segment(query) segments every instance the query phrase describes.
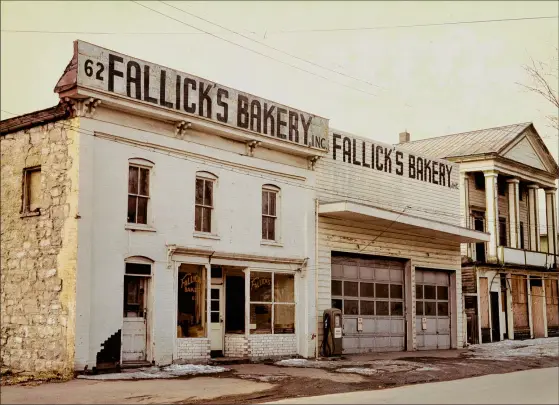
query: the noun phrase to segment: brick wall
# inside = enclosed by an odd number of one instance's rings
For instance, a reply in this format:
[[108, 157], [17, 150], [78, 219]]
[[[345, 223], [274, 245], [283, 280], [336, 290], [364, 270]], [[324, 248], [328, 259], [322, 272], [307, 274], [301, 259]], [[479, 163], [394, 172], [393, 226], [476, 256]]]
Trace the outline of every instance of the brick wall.
[[225, 348], [224, 353], [225, 357], [244, 357], [248, 355], [248, 342], [245, 335], [230, 334], [225, 334]]
[[207, 361], [210, 357], [210, 340], [206, 338], [176, 338], [177, 355], [175, 362], [182, 363], [180, 362], [203, 361]]
[[250, 335], [248, 339], [249, 345], [249, 353], [252, 358], [275, 357], [296, 355], [297, 351], [296, 334], [291, 334], [283, 335], [279, 334], [277, 335]]

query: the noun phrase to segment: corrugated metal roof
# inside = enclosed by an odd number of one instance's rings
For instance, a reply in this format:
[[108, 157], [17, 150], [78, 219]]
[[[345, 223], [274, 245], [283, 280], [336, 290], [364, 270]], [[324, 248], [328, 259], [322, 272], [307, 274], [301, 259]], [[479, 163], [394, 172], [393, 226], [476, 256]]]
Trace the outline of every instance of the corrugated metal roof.
[[506, 145], [514, 139], [526, 129], [532, 123], [522, 123], [518, 124], [454, 134], [399, 144], [404, 148], [412, 152], [438, 158], [444, 158], [493, 153], [497, 153]]

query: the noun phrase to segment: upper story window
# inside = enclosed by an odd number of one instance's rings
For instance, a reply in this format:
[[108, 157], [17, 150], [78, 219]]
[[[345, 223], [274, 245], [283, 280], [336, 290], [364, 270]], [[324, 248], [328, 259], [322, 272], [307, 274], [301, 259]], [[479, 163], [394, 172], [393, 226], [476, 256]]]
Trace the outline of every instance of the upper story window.
[[475, 172], [474, 174], [474, 178], [475, 188], [478, 190], [485, 190], [485, 177], [483, 173], [481, 172]]
[[23, 208], [22, 212], [25, 214], [34, 213], [39, 213], [41, 196], [41, 166], [26, 168], [23, 173]]
[[279, 188], [272, 185], [264, 185], [262, 189], [262, 240], [276, 241], [277, 239], [278, 202], [279, 198]]
[[499, 245], [502, 246], [508, 246], [507, 241], [507, 225], [506, 218], [504, 217], [500, 217], [499, 220]]
[[148, 208], [150, 197], [150, 176], [151, 168], [149, 167], [130, 162], [129, 167], [128, 190], [128, 206], [127, 223], [143, 224], [148, 224]]
[[213, 223], [214, 199], [214, 190], [217, 178], [215, 175], [207, 172], [198, 172], [196, 176], [195, 193], [195, 231], [207, 233], [211, 233], [215, 226]]
[[497, 183], [498, 189], [498, 194], [501, 196], [505, 196], [506, 194], [506, 189], [507, 185], [505, 181], [501, 181], [499, 178]]

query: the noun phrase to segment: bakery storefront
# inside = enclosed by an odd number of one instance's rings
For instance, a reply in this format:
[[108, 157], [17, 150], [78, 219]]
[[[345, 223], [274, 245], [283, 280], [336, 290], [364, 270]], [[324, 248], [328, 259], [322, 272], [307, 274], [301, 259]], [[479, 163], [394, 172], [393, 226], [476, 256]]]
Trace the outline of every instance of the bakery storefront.
[[[459, 211], [458, 168], [452, 162], [429, 159], [409, 153], [403, 149], [339, 131], [332, 130], [330, 134], [330, 153], [317, 163], [317, 185], [320, 189], [317, 218], [318, 226], [317, 273], [318, 327], [322, 343], [322, 315], [324, 310], [331, 307], [340, 309], [343, 316], [343, 353], [357, 353], [458, 348], [463, 346], [460, 248], [460, 242], [488, 239], [486, 234], [460, 227]], [[321, 355], [321, 343], [316, 346], [317, 355]]]

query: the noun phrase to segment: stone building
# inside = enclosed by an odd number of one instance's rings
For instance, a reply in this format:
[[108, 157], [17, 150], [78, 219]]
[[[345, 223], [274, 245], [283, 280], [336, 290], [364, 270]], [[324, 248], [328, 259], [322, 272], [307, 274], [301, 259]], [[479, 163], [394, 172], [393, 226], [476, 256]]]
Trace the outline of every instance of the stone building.
[[[532, 123], [523, 123], [404, 143], [400, 145], [410, 151], [438, 158], [445, 158], [460, 165], [461, 219], [463, 226], [490, 233], [489, 242], [462, 244], [462, 287], [468, 319], [468, 341], [472, 343], [554, 336], [559, 335], [559, 307], [557, 219], [557, 193], [556, 182], [559, 177], [559, 168]], [[541, 247], [540, 231], [542, 227], [547, 230], [548, 239], [546, 248]], [[539, 198], [545, 198], [545, 215], [540, 215]], [[540, 224], [540, 217], [545, 218], [544, 224]]]

